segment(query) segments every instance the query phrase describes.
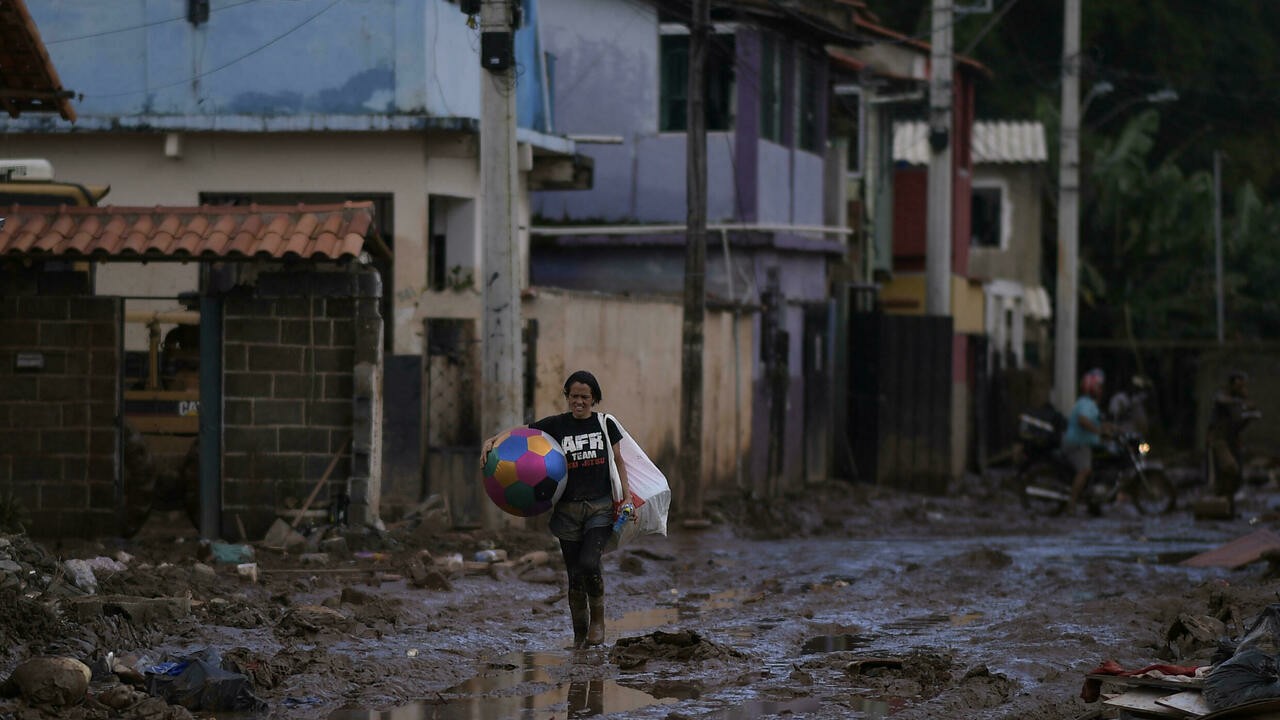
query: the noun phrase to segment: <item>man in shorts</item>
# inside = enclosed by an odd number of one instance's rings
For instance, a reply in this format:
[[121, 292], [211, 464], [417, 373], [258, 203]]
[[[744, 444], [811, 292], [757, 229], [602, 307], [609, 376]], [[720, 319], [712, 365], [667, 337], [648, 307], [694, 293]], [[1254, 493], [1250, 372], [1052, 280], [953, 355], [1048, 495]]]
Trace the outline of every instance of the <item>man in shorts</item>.
[[1102, 435], [1112, 433], [1110, 425], [1102, 422], [1098, 402], [1102, 396], [1105, 377], [1102, 370], [1095, 368], [1084, 374], [1080, 384], [1081, 394], [1069, 414], [1067, 429], [1063, 436], [1062, 449], [1075, 471], [1071, 491], [1070, 507], [1074, 513], [1092, 470], [1093, 449], [1102, 446]]

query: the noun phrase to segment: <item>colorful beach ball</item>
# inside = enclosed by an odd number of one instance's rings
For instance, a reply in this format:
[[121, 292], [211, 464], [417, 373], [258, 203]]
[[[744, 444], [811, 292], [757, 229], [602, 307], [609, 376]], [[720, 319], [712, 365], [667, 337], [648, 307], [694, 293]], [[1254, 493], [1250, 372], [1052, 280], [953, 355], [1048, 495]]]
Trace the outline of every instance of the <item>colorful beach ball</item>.
[[500, 508], [510, 514], [522, 517], [532, 517], [550, 510], [563, 492], [567, 475], [567, 462], [563, 451], [558, 442], [545, 432], [527, 427], [519, 427], [500, 435], [487, 457], [484, 468], [484, 485], [489, 498]]

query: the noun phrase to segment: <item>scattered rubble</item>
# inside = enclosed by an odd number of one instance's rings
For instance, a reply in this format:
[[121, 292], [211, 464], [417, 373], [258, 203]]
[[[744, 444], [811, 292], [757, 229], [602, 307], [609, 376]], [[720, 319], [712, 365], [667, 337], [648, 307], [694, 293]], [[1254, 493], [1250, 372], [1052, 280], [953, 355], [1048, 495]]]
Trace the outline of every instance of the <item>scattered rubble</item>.
[[[863, 709], [902, 718], [959, 717], [1046, 720], [1090, 713], [1161, 718], [1161, 706], [1188, 718], [1211, 712], [1211, 671], [1174, 687], [1168, 677], [1089, 673], [1111, 654], [1121, 670], [1152, 665], [1256, 671], [1239, 651], [1251, 621], [1276, 594], [1257, 564], [1267, 553], [1204, 568], [1114, 560], [1028, 566], [1023, 544], [1070, 527], [1046, 528], [1019, 513], [978, 508], [970, 498], [917, 498], [860, 487], [839, 502], [792, 500], [793, 507], [738, 514], [732, 502], [707, 507], [710, 516], [782, 523], [771, 527], [716, 524], [687, 541], [632, 546], [607, 556], [608, 646], [554, 670], [530, 664], [513, 672], [549, 672], [543, 683], [604, 677], [661, 697], [691, 697], [747, 687], [764, 714], [786, 711], [832, 719]], [[22, 535], [0, 535], [0, 677], [11, 677], [0, 700], [0, 717], [123, 720], [192, 717], [192, 702], [160, 688], [185, 672], [187, 688], [236, 686], [269, 705], [272, 716], [319, 718], [350, 702], [374, 712], [463, 683], [513, 647], [543, 647], [568, 634], [564, 568], [557, 544], [545, 530], [450, 531], [445, 504], [434, 499], [385, 529], [279, 522], [269, 540], [235, 543], [200, 543], [191, 531], [142, 533], [135, 539], [41, 545]], [[856, 569], [831, 570], [807, 552], [809, 537], [848, 539], [924, 536], [957, 540], [941, 557], [921, 551]], [[734, 551], [735, 538], [790, 537], [781, 566]], [[1114, 518], [1091, 525], [1141, 546], [1146, 537], [1137, 522]], [[53, 658], [68, 674], [39, 685], [26, 663]], [[805, 636], [846, 633], [849, 649], [806, 649]], [[1098, 681], [1098, 697], [1091, 703], [1072, 697], [1085, 679]], [[613, 620], [635, 610], [654, 617], [637, 627]], [[980, 658], [968, 655], [968, 644], [988, 648]], [[780, 655], [760, 653], [760, 647], [786, 648]], [[193, 646], [213, 653], [195, 662]], [[997, 605], [1016, 608], [997, 619]], [[933, 628], [952, 634], [934, 641]], [[1220, 538], [1241, 527], [1223, 525]]]
[[[402, 600], [379, 593], [381, 584], [405, 580], [405, 587], [424, 593], [448, 593], [465, 576], [499, 577], [505, 580], [563, 583], [552, 540], [540, 533], [514, 533], [527, 550], [511, 554], [490, 536], [419, 530], [420, 523], [442, 518], [440, 502], [432, 500], [391, 530], [305, 525], [295, 528], [282, 519], [260, 543], [197, 542], [189, 527], [172, 536], [142, 537], [132, 552], [111, 551], [92, 541], [60, 549], [60, 557], [23, 534], [0, 537], [0, 639], [0, 668], [11, 668], [0, 699], [0, 717], [20, 716], [25, 720], [60, 717], [166, 719], [189, 718], [195, 712], [263, 709], [254, 692], [275, 689], [288, 678], [312, 674], [375, 685], [388, 678], [355, 670], [347, 658], [294, 650], [292, 643], [324, 637], [378, 638], [397, 630], [407, 619]], [[170, 654], [193, 638], [218, 634], [200, 632], [205, 627], [269, 633], [285, 646], [276, 653], [226, 647], [225, 661], [212, 646], [204, 658]], [[316, 603], [300, 602], [295, 593], [332, 589]], [[408, 549], [405, 538], [416, 544], [429, 536], [432, 548]], [[287, 706], [312, 706], [318, 699], [293, 698]]]
[[675, 632], [656, 631], [645, 636], [620, 638], [609, 653], [609, 660], [626, 671], [643, 666], [650, 661], [687, 662], [705, 662], [709, 660], [746, 657], [741, 653], [730, 647], [708, 640], [695, 631], [686, 629]]

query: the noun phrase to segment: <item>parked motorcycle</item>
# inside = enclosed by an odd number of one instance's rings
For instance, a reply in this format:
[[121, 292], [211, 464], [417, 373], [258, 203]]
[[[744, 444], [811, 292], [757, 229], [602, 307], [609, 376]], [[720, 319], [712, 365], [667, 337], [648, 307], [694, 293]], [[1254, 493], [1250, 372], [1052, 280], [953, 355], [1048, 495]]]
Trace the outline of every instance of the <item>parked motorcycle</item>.
[[[1130, 498], [1139, 512], [1145, 515], [1157, 515], [1171, 511], [1176, 504], [1176, 491], [1160, 464], [1149, 459], [1151, 447], [1139, 433], [1125, 431], [1114, 436], [1105, 448], [1094, 449], [1093, 470], [1080, 499], [1093, 515], [1101, 514], [1103, 506], [1119, 498], [1122, 493]], [[1072, 482], [1076, 472], [1060, 449], [1061, 432], [1065, 424], [1040, 415], [1024, 413], [1020, 416], [1019, 433], [1022, 438], [1023, 456], [1019, 464], [1017, 483], [1024, 506], [1033, 513], [1044, 515], [1058, 515], [1070, 505]]]

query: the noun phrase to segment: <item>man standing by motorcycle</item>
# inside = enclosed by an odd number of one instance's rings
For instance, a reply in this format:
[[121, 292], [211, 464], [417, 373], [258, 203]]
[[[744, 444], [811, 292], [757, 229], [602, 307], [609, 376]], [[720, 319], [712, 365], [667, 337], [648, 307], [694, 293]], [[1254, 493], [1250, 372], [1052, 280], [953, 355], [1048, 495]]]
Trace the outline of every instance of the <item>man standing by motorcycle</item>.
[[1093, 449], [1102, 445], [1102, 435], [1109, 435], [1114, 431], [1109, 423], [1102, 422], [1098, 401], [1102, 398], [1105, 375], [1101, 369], [1093, 368], [1083, 376], [1080, 383], [1081, 394], [1075, 403], [1068, 417], [1068, 425], [1062, 441], [1063, 452], [1075, 470], [1070, 497], [1070, 511], [1074, 513], [1091, 473]]
[[1247, 390], [1248, 376], [1243, 371], [1235, 370], [1228, 375], [1226, 387], [1216, 393], [1206, 436], [1207, 459], [1210, 488], [1215, 495], [1226, 498], [1229, 513], [1234, 514], [1234, 495], [1241, 488], [1243, 456], [1242, 432], [1249, 423], [1261, 417], [1261, 413], [1249, 403]]
[[1108, 404], [1108, 415], [1113, 423], [1122, 431], [1135, 432], [1144, 436], [1148, 434], [1149, 426], [1146, 408], [1146, 400], [1151, 388], [1151, 382], [1142, 375], [1133, 375], [1129, 388], [1122, 389], [1113, 395]]

